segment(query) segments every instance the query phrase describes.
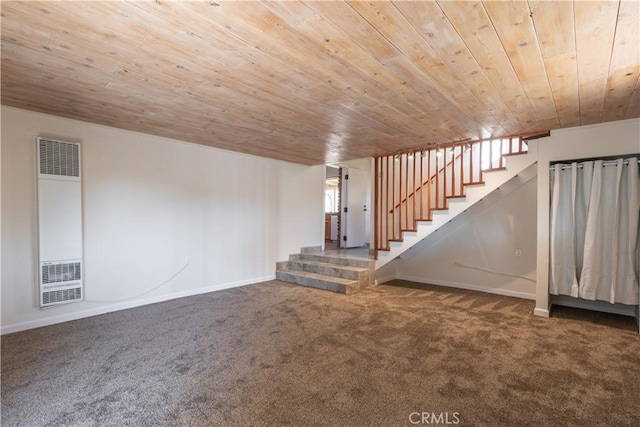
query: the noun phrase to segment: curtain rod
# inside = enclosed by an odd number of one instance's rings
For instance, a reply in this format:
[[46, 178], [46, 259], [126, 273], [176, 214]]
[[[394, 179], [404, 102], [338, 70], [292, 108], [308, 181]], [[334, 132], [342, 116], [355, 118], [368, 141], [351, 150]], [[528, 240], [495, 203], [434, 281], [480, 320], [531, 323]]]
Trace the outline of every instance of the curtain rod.
[[[617, 161], [615, 160], [611, 160], [609, 161], [603, 161], [602, 166], [606, 166], [617, 165]], [[571, 169], [573, 165], [569, 164], [563, 164], [565, 165], [560, 168], [562, 170]], [[585, 162], [582, 162], [577, 165], [578, 170], [579, 169], [583, 168], [583, 163]], [[623, 162], [624, 166], [629, 164], [629, 159], [625, 159]], [[551, 165], [549, 169], [550, 171], [555, 170], [555, 165]], [[640, 164], [640, 160], [638, 160], [639, 165]]]

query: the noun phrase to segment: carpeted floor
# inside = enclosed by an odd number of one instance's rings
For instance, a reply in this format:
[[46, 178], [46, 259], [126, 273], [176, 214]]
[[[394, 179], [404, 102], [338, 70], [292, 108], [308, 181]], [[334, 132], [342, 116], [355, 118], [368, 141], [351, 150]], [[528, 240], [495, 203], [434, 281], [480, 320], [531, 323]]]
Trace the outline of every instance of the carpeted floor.
[[422, 420], [468, 426], [611, 426], [640, 426], [640, 340], [633, 319], [566, 309], [558, 310], [550, 320], [532, 316], [533, 302], [487, 294], [395, 281], [349, 297], [274, 281], [251, 286], [191, 297], [4, 336], [2, 340], [2, 426], [55, 426], [62, 425], [143, 426], [173, 425], [212, 426], [266, 425], [401, 426]]

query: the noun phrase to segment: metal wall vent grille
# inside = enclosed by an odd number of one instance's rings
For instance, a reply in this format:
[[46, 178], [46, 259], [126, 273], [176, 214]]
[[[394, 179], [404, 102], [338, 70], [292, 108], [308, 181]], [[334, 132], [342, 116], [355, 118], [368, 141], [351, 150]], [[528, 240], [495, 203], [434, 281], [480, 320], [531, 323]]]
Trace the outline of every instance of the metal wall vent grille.
[[43, 292], [42, 295], [43, 300], [42, 304], [45, 305], [67, 301], [71, 301], [78, 300], [82, 299], [82, 291], [80, 287], [77, 288], [48, 291]]
[[40, 174], [75, 177], [80, 177], [80, 172], [79, 145], [74, 143], [68, 143], [43, 139], [39, 139], [40, 163]]
[[81, 278], [81, 263], [77, 262], [72, 263], [42, 265], [42, 284], [47, 284], [72, 281], [79, 281]]

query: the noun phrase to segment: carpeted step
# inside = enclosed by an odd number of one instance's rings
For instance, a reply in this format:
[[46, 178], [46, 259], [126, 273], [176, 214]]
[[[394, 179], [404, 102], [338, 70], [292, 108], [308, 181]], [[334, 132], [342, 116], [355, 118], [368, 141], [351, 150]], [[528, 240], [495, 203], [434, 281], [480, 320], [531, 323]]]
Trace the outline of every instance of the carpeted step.
[[312, 261], [330, 264], [334, 264], [344, 266], [348, 266], [371, 269], [375, 268], [376, 262], [375, 260], [366, 258], [333, 256], [313, 253], [302, 253], [289, 256], [291, 261]]
[[294, 270], [287, 268], [279, 268], [276, 272], [276, 278], [282, 281], [319, 289], [345, 294], [357, 292], [358, 288], [358, 281], [356, 280], [328, 276], [310, 272]]
[[349, 266], [312, 261], [302, 260], [297, 260], [295, 261], [288, 261], [287, 267], [291, 270], [310, 272], [328, 276], [337, 277], [354, 280], [359, 280], [363, 273], [370, 271], [366, 268]]

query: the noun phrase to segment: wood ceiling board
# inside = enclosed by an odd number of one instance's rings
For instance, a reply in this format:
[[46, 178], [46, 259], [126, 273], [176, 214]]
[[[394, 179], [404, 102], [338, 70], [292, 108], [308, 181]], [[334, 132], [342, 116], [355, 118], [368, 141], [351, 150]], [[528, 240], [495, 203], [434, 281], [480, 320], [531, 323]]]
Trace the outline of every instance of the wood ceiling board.
[[[577, 70], [582, 70], [572, 51], [572, 29], [581, 18], [570, 16], [577, 4], [530, 2], [534, 23], [524, 24], [522, 4], [487, 6], [501, 10], [490, 19], [482, 2], [347, 3], [343, 2], [221, 2], [219, 7], [208, 2], [2, 2], [2, 102], [8, 105], [258, 155], [310, 164], [340, 161], [462, 139], [570, 126], [576, 122], [578, 101]], [[594, 53], [599, 82], [599, 120], [637, 116], [637, 61], [633, 48], [637, 49], [637, 14], [625, 12], [622, 4], [616, 33], [616, 16], [594, 26], [610, 36], [610, 45]], [[545, 84], [555, 100], [554, 117], [542, 117], [527, 98]], [[509, 48], [511, 39], [539, 44], [536, 72], [511, 66], [532, 53]], [[502, 12], [502, 8], [518, 8], [523, 25], [515, 26], [510, 12]]]
[[[236, 42], [234, 48], [229, 44], [219, 47], [214, 52], [208, 51], [206, 47], [200, 50], [197, 62], [203, 62], [205, 69], [199, 73], [213, 72], [215, 76], [215, 83], [225, 85], [225, 79], [236, 87], [244, 85], [246, 90], [253, 92], [264, 91], [273, 96], [278, 92], [284, 90], [289, 90], [293, 93], [304, 91], [307, 81], [299, 77], [297, 73], [288, 73], [290, 67], [270, 61], [267, 68], [263, 63], [270, 60], [264, 53], [251, 46], [248, 51], [236, 40], [221, 32], [216, 32], [216, 27], [209, 25], [194, 26], [190, 23], [198, 22], [196, 17], [189, 20], [192, 35], [198, 32], [198, 39], [201, 34], [206, 43], [214, 43], [221, 45], [220, 40], [227, 39], [231, 42]], [[313, 92], [300, 94], [308, 101]], [[260, 81], [259, 86], [244, 83]], [[153, 8], [153, 4], [145, 4], [144, 7]], [[176, 9], [175, 14], [184, 13]], [[172, 3], [166, 6], [175, 7]], [[159, 43], [167, 43], [166, 39]], [[236, 58], [229, 62], [230, 57]], [[219, 38], [213, 38], [212, 34]]]
[[[136, 129], [138, 122], [131, 122], [131, 117], [139, 117], [145, 110], [127, 103], [115, 107], [111, 104], [101, 103], [95, 103], [96, 96], [95, 92], [88, 90], [78, 90], [71, 94], [67, 91], [51, 87], [45, 84], [34, 84], [24, 87], [17, 87], [10, 88], [13, 96], [3, 100], [3, 104], [23, 109], [27, 105], [56, 105], [59, 116], [88, 121], [99, 124], [106, 120], [131, 124], [130, 130]], [[49, 110], [38, 108], [34, 111], [47, 112]], [[85, 120], [88, 115], [93, 120]], [[39, 95], [32, 95], [38, 90]], [[23, 101], [23, 99], [30, 99], [33, 101]]]
[[[145, 42], [145, 49], [151, 52], [154, 52], [154, 46], [148, 46], [149, 42], [149, 38], [147, 38]], [[142, 92], [133, 92], [137, 95], [142, 95]], [[112, 83], [111, 87], [116, 87], [117, 85]], [[155, 51], [159, 51], [162, 52], [162, 49], [155, 49]], [[224, 99], [236, 99], [234, 98], [230, 98], [224, 97]], [[242, 100], [236, 100], [241, 104], [242, 104]], [[161, 45], [157, 47], [159, 48], [163, 47]], [[175, 61], [173, 62], [179, 62], [179, 60]]]
[[561, 1], [530, 1], [529, 5], [533, 22], [550, 87], [553, 95], [556, 111], [561, 127], [580, 126], [580, 110], [578, 84], [578, 73], [576, 55], [573, 3]]
[[578, 71], [581, 121], [582, 125], [602, 122], [604, 98], [612, 50], [619, 3], [618, 1], [599, 1], [595, 2], [579, 1], [574, 3]]
[[[378, 91], [386, 95], [378, 101], [386, 102], [375, 107], [376, 110], [380, 109], [380, 105], [393, 105], [395, 111], [388, 117], [394, 117], [394, 125], [398, 126], [398, 134], [402, 129], [411, 128], [413, 120], [410, 116], [433, 110], [432, 106], [428, 104], [419, 96], [423, 89], [410, 84], [395, 72], [399, 70], [391, 65], [392, 61], [388, 61], [386, 68], [331, 24], [319, 17], [312, 16], [298, 24], [296, 28], [311, 38], [316, 38], [316, 42], [325, 46], [332, 55], [342, 55], [348, 63], [356, 69], [364, 73], [374, 80], [378, 87]], [[413, 137], [409, 143], [415, 144], [415, 138], [424, 139], [426, 135], [422, 133], [418, 135], [410, 132]], [[396, 147], [395, 143], [389, 142], [389, 147]]]
[[575, 52], [569, 52], [546, 58], [544, 61], [546, 71], [552, 91], [559, 120], [562, 127], [571, 127], [580, 125], [580, 112], [576, 56]]
[[[459, 122], [469, 130], [473, 130], [481, 123], [493, 123], [484, 129], [483, 136], [507, 132], [485, 111], [472, 94], [464, 90], [465, 87], [455, 74], [451, 73], [436, 53], [404, 17], [391, 2], [348, 2], [348, 4], [373, 26], [394, 46], [401, 52], [403, 57], [413, 66], [412, 80], [420, 81], [424, 86], [432, 89], [430, 96], [430, 103], [438, 108], [447, 105], [451, 111], [450, 117]], [[398, 59], [390, 62], [397, 63]]]
[[392, 102], [397, 105], [397, 110], [408, 116], [423, 111], [428, 107], [423, 100], [403, 96], [403, 80], [396, 76], [352, 42], [337, 29], [320, 17], [314, 16], [299, 23], [296, 28], [318, 44], [332, 56], [341, 57], [343, 61], [370, 79], [370, 87], [385, 96], [377, 101]]
[[[613, 45], [613, 50], [608, 75], [603, 108], [603, 121], [621, 120], [625, 118], [633, 92], [640, 73], [640, 47], [637, 43], [640, 39], [640, 16], [640, 3], [636, 0], [622, 0], [620, 5], [616, 30]], [[636, 45], [635, 49], [628, 47]]]
[[387, 60], [398, 56], [399, 51], [392, 45], [373, 27], [365, 20], [352, 8], [348, 4], [343, 1], [311, 1], [304, 4], [313, 9], [319, 15], [339, 28], [347, 35], [362, 49], [366, 51], [374, 58], [384, 65]]
[[[266, 9], [262, 11], [254, 7], [247, 8], [247, 5], [239, 4], [223, 4], [224, 7], [244, 8], [243, 19], [234, 18], [235, 14], [225, 15], [209, 21], [216, 25], [220, 25], [219, 19], [226, 19], [223, 29], [230, 31], [228, 27], [241, 34], [246, 42], [260, 47], [264, 51], [284, 62], [298, 66], [299, 71], [310, 76], [316, 82], [325, 82], [321, 90], [330, 92], [334, 94], [334, 107], [347, 104], [345, 98], [355, 103], [360, 102], [367, 105], [366, 89], [360, 88], [365, 78], [355, 73], [348, 67], [341, 66], [337, 71], [326, 66], [331, 61], [321, 60], [317, 56], [328, 57], [323, 49], [301, 35], [292, 36], [293, 29], [287, 26], [282, 22], [278, 23], [278, 17]], [[275, 27], [278, 31], [283, 33], [271, 39], [265, 41], [261, 29]], [[202, 4], [182, 3], [181, 7], [196, 7], [198, 11], [207, 16], [207, 7]], [[288, 44], [288, 52], [283, 53], [278, 50], [278, 45]], [[299, 58], [310, 52], [313, 60], [300, 61]], [[363, 116], [359, 120], [364, 123], [372, 121]], [[393, 132], [394, 128], [389, 128], [389, 132]], [[354, 112], [360, 116], [360, 112]]]
[[[93, 60], [87, 60], [86, 55], [79, 55], [73, 52], [68, 45], [60, 46], [58, 34], [49, 36], [46, 45], [42, 45], [37, 41], [31, 41], [29, 34], [18, 34], [11, 28], [7, 28], [3, 19], [2, 34], [2, 52], [3, 60], [6, 58], [14, 58], [15, 55], [22, 55], [25, 62], [28, 62], [26, 55], [34, 55], [39, 58], [43, 55], [48, 55], [53, 61], [60, 62], [69, 61], [76, 66], [81, 66], [87, 69], [106, 74], [113, 72], [121, 68], [121, 66], [113, 64], [113, 59], [109, 65], [102, 66]], [[69, 41], [66, 41], [67, 44], [73, 44]]]
[[529, 0], [528, 3], [538, 40], [538, 44], [543, 58], [548, 58], [573, 52], [575, 53], [576, 47], [575, 47], [574, 8], [573, 2], [567, 1], [533, 1]]
[[[83, 10], [81, 2], [3, 2], [2, 9], [4, 16], [2, 34], [24, 30], [24, 26], [20, 24], [24, 18], [29, 22], [29, 29], [22, 34], [21, 44], [38, 50], [43, 49], [55, 56], [74, 58], [88, 64], [97, 65], [103, 70], [110, 71], [120, 66], [114, 65], [119, 60], [129, 64], [134, 63], [126, 57], [114, 57], [112, 49], [124, 49], [129, 50], [139, 42], [140, 36], [136, 33], [117, 34], [108, 30], [104, 26], [89, 22], [83, 17], [86, 13], [82, 14], [78, 12]], [[37, 35], [37, 29], [46, 29], [50, 36], [48, 42], [43, 44], [38, 37], [33, 38], [34, 28]], [[96, 2], [92, 7], [101, 8], [105, 5]], [[100, 13], [107, 13], [102, 10], [95, 10], [96, 16]], [[112, 19], [115, 23], [118, 19]]]
[[276, 2], [264, 2], [263, 6], [274, 12], [286, 21], [291, 26], [295, 27], [300, 23], [313, 16], [318, 16], [310, 6], [299, 1], [278, 1]]
[[539, 121], [556, 119], [553, 129], [558, 127], [557, 116], [552, 93], [547, 77], [530, 11], [527, 3], [522, 1], [508, 2], [484, 1], [484, 6], [502, 43], [519, 80]]
[[488, 112], [510, 134], [517, 134], [524, 129], [519, 123], [497, 91], [440, 8], [435, 2], [399, 2], [394, 4], [411, 25], [424, 35], [427, 42], [445, 63], [449, 65], [450, 69], [482, 105], [482, 109]]
[[[306, 4], [320, 14], [324, 20], [331, 23], [356, 46], [380, 63], [377, 68], [372, 64], [368, 64], [375, 79], [380, 75], [386, 79], [387, 85], [399, 86], [400, 96], [391, 97], [385, 96], [384, 102], [372, 100], [375, 105], [374, 109], [386, 108], [390, 118], [402, 115], [411, 117], [402, 117], [394, 121], [402, 125], [408, 120], [412, 121], [414, 116], [423, 114], [427, 111], [433, 111], [433, 105], [426, 103], [420, 94], [431, 88], [417, 90], [406, 82], [415, 79], [415, 75], [401, 67], [395, 67], [393, 61], [399, 60], [399, 51], [389, 43], [380, 33], [344, 2], [307, 2]], [[418, 136], [425, 138], [424, 130]], [[434, 116], [440, 117], [438, 112], [434, 112]], [[393, 92], [397, 94], [398, 88], [394, 88]], [[332, 38], [323, 38], [332, 42]]]
[[463, 2], [439, 1], [438, 4], [460, 36], [467, 47], [484, 71], [507, 105], [518, 119], [526, 132], [535, 131], [538, 127], [535, 115], [527, 97], [510, 62], [509, 58], [482, 3], [478, 2]]
[[640, 117], [640, 77], [639, 77], [630, 100], [629, 104], [625, 118], [627, 119]]

